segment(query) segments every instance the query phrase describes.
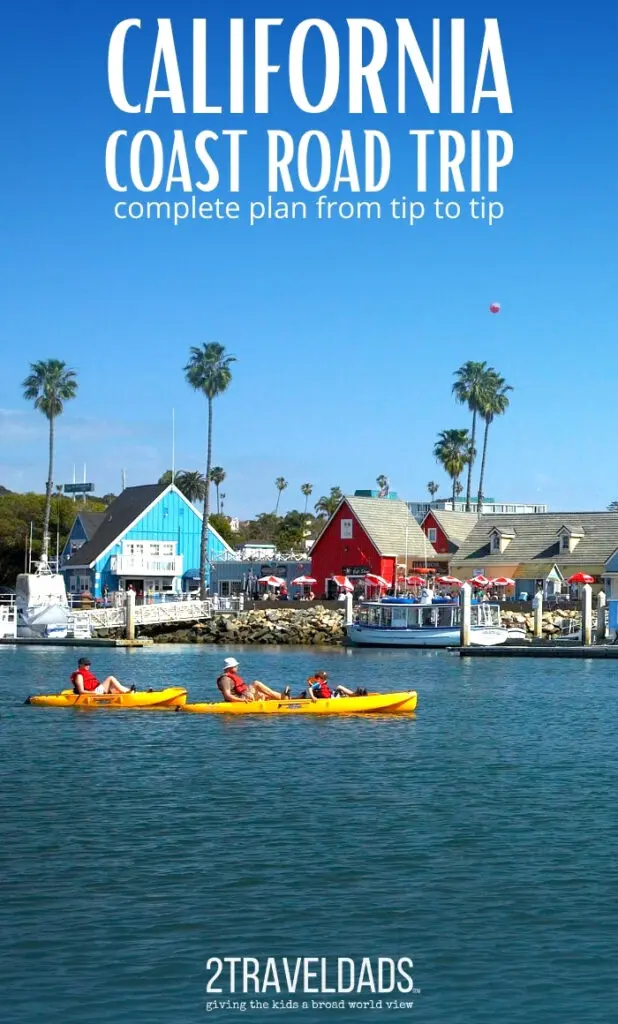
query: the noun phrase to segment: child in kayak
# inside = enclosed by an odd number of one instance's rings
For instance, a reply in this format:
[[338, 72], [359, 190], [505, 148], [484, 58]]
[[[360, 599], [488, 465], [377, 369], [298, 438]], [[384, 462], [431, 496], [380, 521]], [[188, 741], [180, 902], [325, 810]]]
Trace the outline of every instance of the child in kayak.
[[363, 689], [358, 689], [354, 691], [342, 685], [338, 685], [333, 692], [328, 685], [328, 674], [323, 670], [318, 670], [307, 680], [309, 697], [313, 701], [320, 699], [327, 699], [331, 697], [352, 696], [367, 696], [367, 691]]
[[108, 676], [101, 683], [90, 670], [91, 662], [89, 658], [83, 657], [78, 660], [78, 668], [70, 677], [74, 692], [79, 695], [90, 692], [96, 695], [114, 693], [127, 693], [136, 688], [123, 686], [114, 676]]
[[281, 693], [274, 690], [257, 680], [248, 685], [238, 674], [239, 662], [234, 658], [225, 658], [222, 674], [217, 678], [217, 685], [226, 702], [245, 702], [263, 699], [279, 700], [288, 698], [290, 694], [289, 686]]

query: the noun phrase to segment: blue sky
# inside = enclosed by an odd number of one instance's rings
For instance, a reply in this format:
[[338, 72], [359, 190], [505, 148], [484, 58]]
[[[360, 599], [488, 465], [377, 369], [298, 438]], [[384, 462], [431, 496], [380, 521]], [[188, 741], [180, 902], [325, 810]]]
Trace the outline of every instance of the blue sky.
[[[431, 453], [436, 435], [441, 429], [468, 425], [467, 415], [451, 398], [452, 373], [466, 358], [490, 361], [514, 387], [510, 411], [492, 429], [485, 492], [505, 501], [546, 501], [553, 510], [601, 508], [618, 495], [610, 444], [617, 257], [614, 179], [616, 86], [613, 74], [616, 11], [592, 7], [586, 19], [557, 3], [509, 2], [419, 5], [298, 3], [286, 18], [279, 41], [304, 17], [325, 17], [343, 32], [345, 17], [375, 17], [384, 23], [394, 44], [394, 17], [409, 16], [424, 46], [432, 17], [465, 17], [472, 79], [485, 15], [499, 18], [515, 112], [499, 118], [491, 102], [479, 117], [428, 114], [419, 100], [408, 115], [350, 117], [343, 102], [320, 118], [299, 114], [288, 100], [283, 73], [274, 86], [270, 116], [172, 117], [161, 109], [150, 117], [131, 117], [115, 109], [106, 89], [107, 42], [114, 24], [126, 17], [142, 17], [145, 27], [132, 43], [128, 82], [134, 97], [145, 99], [156, 16], [173, 16], [183, 79], [190, 83], [190, 18], [207, 16], [215, 47], [213, 89], [225, 81], [226, 18], [286, 15], [280, 5], [232, 4], [220, 15], [214, 4], [114, 2], [96, 6], [71, 2], [13, 7], [5, 14], [3, 47], [5, 160], [3, 164], [2, 329], [3, 372], [0, 378], [0, 482], [14, 489], [42, 489], [46, 474], [46, 423], [23, 402], [20, 384], [32, 359], [60, 357], [79, 373], [80, 390], [58, 427], [56, 479], [65, 482], [85, 463], [99, 493], [119, 488], [122, 468], [130, 485], [153, 481], [170, 463], [172, 406], [176, 409], [177, 466], [202, 469], [205, 459], [205, 408], [184, 382], [182, 371], [190, 346], [217, 339], [237, 358], [232, 387], [216, 404], [214, 460], [226, 468], [226, 511], [243, 517], [274, 508], [276, 475], [290, 481], [281, 508], [300, 504], [299, 484], [312, 481], [316, 498], [336, 484], [346, 491], [369, 486], [383, 472], [402, 497], [422, 498], [429, 478], [448, 486]], [[378, 128], [389, 135], [395, 164], [391, 182], [379, 199], [414, 194], [408, 128], [500, 128], [513, 133], [516, 157], [500, 178], [505, 218], [493, 228], [465, 219], [449, 223], [429, 219], [413, 228], [385, 219], [377, 223], [196, 223], [117, 222], [104, 172], [105, 142], [114, 129], [154, 129], [167, 141], [178, 126], [191, 138], [203, 128], [245, 127], [250, 133], [242, 164], [241, 203], [266, 195], [263, 134], [268, 127], [292, 131]], [[494, 299], [503, 305], [499, 316], [487, 312]]]

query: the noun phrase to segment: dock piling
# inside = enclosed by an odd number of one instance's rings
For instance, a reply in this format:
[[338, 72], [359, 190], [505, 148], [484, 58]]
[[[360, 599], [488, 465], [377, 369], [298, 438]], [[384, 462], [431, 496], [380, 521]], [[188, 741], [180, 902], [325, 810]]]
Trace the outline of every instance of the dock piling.
[[472, 587], [466, 581], [461, 588], [461, 611], [460, 634], [460, 643], [462, 648], [466, 648], [470, 647], [471, 609], [471, 605]]
[[534, 618], [534, 636], [537, 640], [542, 638], [543, 614], [543, 593], [539, 588], [532, 601]]
[[125, 598], [126, 602], [125, 606], [126, 614], [125, 624], [126, 626], [126, 639], [132, 642], [135, 638], [135, 592], [130, 588], [126, 593]]
[[596, 641], [599, 643], [603, 643], [606, 638], [606, 607], [607, 601], [605, 591], [600, 591], [597, 597], [597, 614], [596, 637]]
[[585, 584], [582, 589], [582, 641], [585, 646], [590, 646], [592, 642], [592, 590], [590, 584]]

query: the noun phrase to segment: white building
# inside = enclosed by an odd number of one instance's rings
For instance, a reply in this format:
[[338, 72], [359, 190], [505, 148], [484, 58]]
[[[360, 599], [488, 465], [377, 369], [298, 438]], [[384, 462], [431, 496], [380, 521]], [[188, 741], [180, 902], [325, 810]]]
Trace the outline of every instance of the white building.
[[[458, 496], [453, 504], [452, 498], [444, 498], [430, 501], [407, 502], [411, 515], [421, 523], [429, 510], [465, 512], [466, 508], [465, 498]], [[516, 502], [510, 503], [498, 502], [493, 498], [485, 498], [483, 502], [482, 510], [484, 515], [499, 514], [525, 514], [544, 513], [548, 512], [548, 506], [544, 504], [537, 504]], [[478, 505], [476, 500], [472, 500], [470, 504], [470, 512], [478, 512]]]

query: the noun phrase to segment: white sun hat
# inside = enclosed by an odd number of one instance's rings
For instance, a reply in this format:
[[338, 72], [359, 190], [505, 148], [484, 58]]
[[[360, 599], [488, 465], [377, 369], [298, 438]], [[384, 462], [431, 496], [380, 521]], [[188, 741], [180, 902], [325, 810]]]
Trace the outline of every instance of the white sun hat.
[[228, 658], [224, 659], [224, 668], [235, 668], [239, 666], [239, 662], [233, 657]]

